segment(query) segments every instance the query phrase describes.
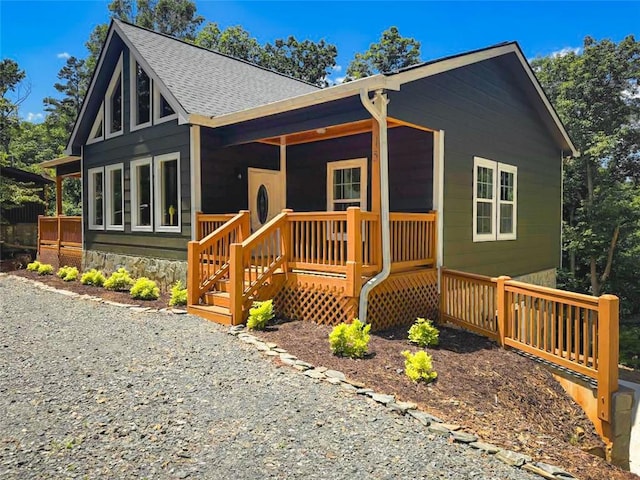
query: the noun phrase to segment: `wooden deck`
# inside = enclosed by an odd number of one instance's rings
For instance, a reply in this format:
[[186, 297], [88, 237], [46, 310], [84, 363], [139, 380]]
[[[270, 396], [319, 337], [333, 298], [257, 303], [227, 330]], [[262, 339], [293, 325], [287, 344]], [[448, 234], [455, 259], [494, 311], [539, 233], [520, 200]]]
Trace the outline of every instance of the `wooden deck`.
[[42, 216], [38, 216], [38, 257], [41, 262], [53, 265], [56, 269], [62, 266], [75, 266], [81, 269], [82, 259], [82, 218], [78, 216], [64, 216], [63, 215], [50, 217]]

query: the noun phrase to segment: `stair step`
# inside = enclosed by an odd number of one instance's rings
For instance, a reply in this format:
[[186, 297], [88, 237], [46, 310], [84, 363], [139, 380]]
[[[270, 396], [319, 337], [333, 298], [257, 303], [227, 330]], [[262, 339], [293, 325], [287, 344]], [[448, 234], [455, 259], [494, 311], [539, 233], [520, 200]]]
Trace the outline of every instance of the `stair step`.
[[206, 292], [204, 296], [205, 304], [210, 305], [228, 308], [230, 307], [230, 294], [225, 291], [210, 291]]
[[191, 305], [186, 308], [188, 312], [214, 322], [224, 325], [232, 325], [233, 323], [231, 314], [227, 308], [213, 305]]

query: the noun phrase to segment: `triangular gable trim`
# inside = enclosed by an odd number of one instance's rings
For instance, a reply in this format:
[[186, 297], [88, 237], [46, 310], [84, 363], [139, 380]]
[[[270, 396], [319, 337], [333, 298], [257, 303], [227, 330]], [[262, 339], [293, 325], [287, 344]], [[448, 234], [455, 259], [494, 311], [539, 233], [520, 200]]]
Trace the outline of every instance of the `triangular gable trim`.
[[[96, 143], [100, 141], [104, 140], [104, 100], [99, 109], [88, 137], [86, 144]], [[101, 133], [98, 137], [96, 135], [99, 129]]]

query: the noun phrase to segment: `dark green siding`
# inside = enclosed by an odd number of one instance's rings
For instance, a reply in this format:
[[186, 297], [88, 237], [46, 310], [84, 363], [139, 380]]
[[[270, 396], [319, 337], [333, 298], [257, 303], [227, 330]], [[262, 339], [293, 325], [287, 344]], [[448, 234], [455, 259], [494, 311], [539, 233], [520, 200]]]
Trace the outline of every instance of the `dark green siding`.
[[[125, 231], [88, 230], [88, 208], [85, 199], [83, 212], [87, 212], [83, 219], [85, 231], [84, 249], [131, 255], [185, 260], [187, 244], [191, 237], [190, 149], [189, 125], [180, 125], [174, 120], [131, 132], [129, 122], [130, 105], [129, 78], [130, 74], [128, 53], [126, 51], [123, 60], [124, 128], [123, 135], [85, 146], [83, 154], [83, 178], [87, 178], [87, 169], [119, 163], [124, 163]], [[181, 225], [181, 233], [139, 232], [131, 232], [130, 162], [136, 159], [176, 152], [180, 153]], [[88, 199], [87, 184], [85, 180], [83, 198]]]
[[[500, 57], [402, 85], [401, 92], [390, 92], [389, 115], [420, 125], [445, 131], [444, 208], [444, 263], [446, 267], [490, 275], [519, 275], [557, 267], [560, 255], [561, 201], [561, 150], [544, 126], [526, 95], [515, 86], [512, 58]], [[517, 240], [506, 241], [472, 242], [473, 156], [479, 156], [518, 167], [518, 195]]]

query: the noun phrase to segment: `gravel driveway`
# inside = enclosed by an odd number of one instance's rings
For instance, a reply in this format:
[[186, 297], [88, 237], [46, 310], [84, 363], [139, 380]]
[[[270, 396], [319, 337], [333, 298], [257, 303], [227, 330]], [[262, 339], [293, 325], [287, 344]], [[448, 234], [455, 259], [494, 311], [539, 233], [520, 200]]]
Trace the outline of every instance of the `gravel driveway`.
[[288, 367], [279, 367], [250, 346], [227, 334], [226, 329], [193, 316], [134, 312], [129, 309], [51, 293], [7, 275], [0, 277], [0, 479], [51, 478], [184, 478], [237, 479], [269, 478], [482, 479], [533, 479], [540, 478], [506, 465], [467, 446], [448, 443], [445, 438], [431, 435], [410, 416], [400, 416], [367, 398], [305, 376]]

